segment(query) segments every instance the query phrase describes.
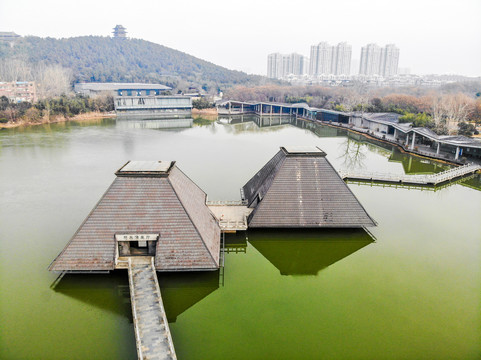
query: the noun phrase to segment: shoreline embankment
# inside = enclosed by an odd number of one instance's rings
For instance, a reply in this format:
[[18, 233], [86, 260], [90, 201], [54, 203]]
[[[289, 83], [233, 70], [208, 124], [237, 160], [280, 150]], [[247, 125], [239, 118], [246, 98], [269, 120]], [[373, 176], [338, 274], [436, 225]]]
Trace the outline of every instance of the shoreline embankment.
[[9, 122], [0, 124], [0, 129], [7, 129], [20, 127], [25, 126], [30, 126], [50, 124], [61, 123], [72, 121], [84, 121], [96, 119], [111, 118], [115, 118], [116, 114], [113, 112], [88, 112], [73, 116], [57, 115], [53, 115], [49, 117], [44, 117], [38, 120], [31, 120], [22, 118], [17, 121], [13, 122]]

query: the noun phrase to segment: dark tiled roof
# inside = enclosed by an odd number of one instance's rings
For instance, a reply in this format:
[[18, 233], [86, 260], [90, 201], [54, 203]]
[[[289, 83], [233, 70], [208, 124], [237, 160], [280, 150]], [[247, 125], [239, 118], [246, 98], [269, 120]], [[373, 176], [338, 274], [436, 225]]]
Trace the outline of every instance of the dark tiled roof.
[[[275, 228], [290, 227], [294, 228], [309, 227], [341, 227], [352, 228], [376, 225], [374, 221], [368, 214], [323, 154], [290, 154], [281, 149], [244, 187], [244, 199], [248, 201], [249, 206], [254, 208], [249, 218], [249, 227], [268, 227]], [[262, 195], [258, 198], [259, 202], [255, 201], [257, 194]]]
[[179, 170], [174, 165], [170, 170], [169, 176], [148, 177], [134, 176], [118, 176], [108, 190], [68, 244], [50, 266], [50, 270], [55, 271], [73, 270], [77, 271], [114, 270], [115, 246], [114, 234], [122, 233], [160, 233], [157, 243], [155, 262], [156, 269], [165, 271], [174, 270], [197, 270], [218, 268], [219, 256], [220, 228], [205, 204], [205, 194]]

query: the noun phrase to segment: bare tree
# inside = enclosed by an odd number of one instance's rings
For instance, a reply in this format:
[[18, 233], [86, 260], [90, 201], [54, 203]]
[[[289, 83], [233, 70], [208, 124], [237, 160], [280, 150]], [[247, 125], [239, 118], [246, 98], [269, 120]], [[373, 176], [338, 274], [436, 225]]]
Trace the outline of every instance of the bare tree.
[[0, 81], [12, 82], [15, 81], [32, 81], [32, 73], [31, 66], [25, 61], [17, 59], [4, 59], [0, 61]]
[[48, 66], [40, 65], [35, 72], [35, 79], [37, 86], [37, 91], [39, 98], [44, 98], [57, 96], [69, 93], [71, 89], [72, 73], [70, 69], [63, 68], [59, 65]]

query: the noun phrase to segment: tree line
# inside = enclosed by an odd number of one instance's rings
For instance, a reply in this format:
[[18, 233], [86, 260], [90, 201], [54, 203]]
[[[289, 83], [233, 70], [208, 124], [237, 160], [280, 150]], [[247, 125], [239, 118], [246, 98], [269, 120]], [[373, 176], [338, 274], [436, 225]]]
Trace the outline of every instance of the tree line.
[[0, 97], [0, 123], [14, 122], [12, 123], [21, 122], [38, 123], [47, 122], [53, 117], [57, 116], [70, 117], [90, 112], [109, 112], [114, 110], [114, 102], [112, 96], [101, 96], [90, 98], [80, 95], [73, 96], [64, 95], [56, 97], [46, 98], [40, 100], [34, 104], [27, 102], [14, 103], [10, 102], [8, 98], [4, 96]]
[[236, 85], [257, 85], [269, 80], [264, 77], [255, 75], [249, 75], [243, 72], [230, 70], [179, 51], [154, 43], [138, 39], [117, 39], [108, 37], [88, 36], [59, 39], [28, 36], [17, 40], [14, 47], [0, 46], [0, 59], [21, 59], [32, 64], [54, 64], [70, 70], [73, 82], [134, 82], [161, 83], [176, 89], [185, 90], [192, 86], [207, 92], [215, 92]]

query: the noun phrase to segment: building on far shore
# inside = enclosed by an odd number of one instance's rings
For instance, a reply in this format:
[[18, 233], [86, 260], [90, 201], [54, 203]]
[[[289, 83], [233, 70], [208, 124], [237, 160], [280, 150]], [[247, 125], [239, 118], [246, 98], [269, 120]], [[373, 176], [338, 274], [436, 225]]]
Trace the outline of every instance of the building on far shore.
[[171, 91], [170, 87], [160, 84], [132, 83], [76, 83], [74, 87], [75, 92], [87, 96], [94, 96], [104, 94], [108, 94], [114, 96], [140, 96], [163, 95], [167, 91]]
[[106, 94], [113, 96], [115, 108], [117, 115], [121, 117], [151, 119], [162, 117], [182, 117], [191, 115], [192, 107], [192, 97], [183, 95], [170, 95], [170, 87], [160, 84], [130, 83], [79, 83], [74, 86], [75, 92], [87, 96], [96, 96]]
[[34, 103], [37, 99], [35, 82], [21, 81], [14, 81], [12, 82], [0, 82], [0, 97], [3, 96], [8, 97], [9, 101], [17, 103], [23, 102], [27, 102]]

